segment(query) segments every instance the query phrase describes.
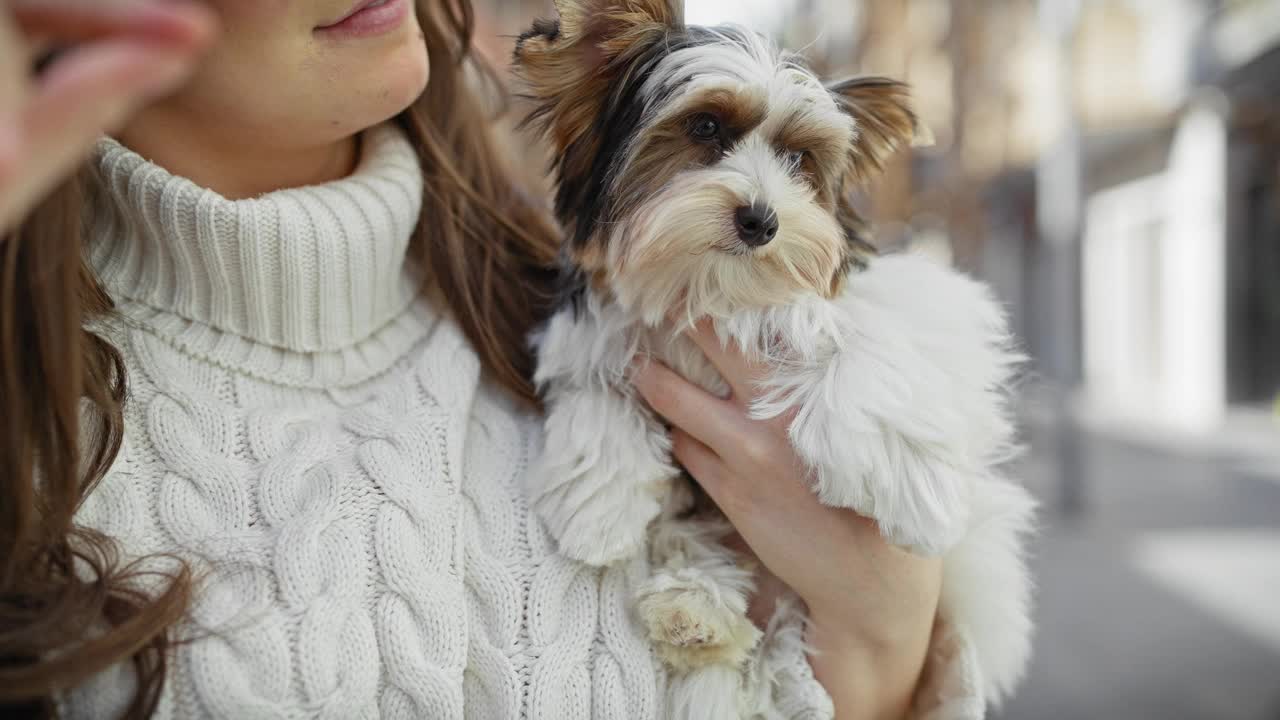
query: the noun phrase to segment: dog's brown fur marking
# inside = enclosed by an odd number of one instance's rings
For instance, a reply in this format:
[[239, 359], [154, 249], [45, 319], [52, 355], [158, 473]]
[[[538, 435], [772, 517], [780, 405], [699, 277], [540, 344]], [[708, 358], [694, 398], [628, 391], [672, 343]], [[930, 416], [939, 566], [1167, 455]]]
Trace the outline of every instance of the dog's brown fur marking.
[[889, 157], [900, 147], [911, 143], [920, 128], [918, 118], [911, 106], [908, 85], [878, 76], [843, 81], [828, 88], [842, 102], [843, 108], [855, 118], [858, 134], [854, 149], [852, 170], [858, 183], [864, 183], [882, 171]]
[[530, 119], [542, 124], [560, 152], [587, 136], [614, 73], [625, 71], [626, 63], [622, 61], [629, 48], [683, 24], [682, 4], [663, 0], [556, 0], [559, 21], [540, 20], [518, 40], [515, 53], [517, 73], [528, 94], [541, 105]]

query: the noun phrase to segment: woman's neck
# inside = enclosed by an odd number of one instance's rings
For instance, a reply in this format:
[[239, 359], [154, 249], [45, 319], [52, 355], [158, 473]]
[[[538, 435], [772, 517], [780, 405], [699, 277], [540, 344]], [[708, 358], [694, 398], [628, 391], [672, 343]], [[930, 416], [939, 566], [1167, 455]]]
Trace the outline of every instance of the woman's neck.
[[282, 147], [255, 142], [253, 132], [233, 131], [207, 123], [189, 122], [170, 113], [145, 112], [116, 137], [122, 144], [170, 172], [211, 190], [230, 200], [248, 199], [279, 190], [321, 184], [346, 177], [354, 171], [359, 159], [359, 136], [351, 136], [328, 143]]

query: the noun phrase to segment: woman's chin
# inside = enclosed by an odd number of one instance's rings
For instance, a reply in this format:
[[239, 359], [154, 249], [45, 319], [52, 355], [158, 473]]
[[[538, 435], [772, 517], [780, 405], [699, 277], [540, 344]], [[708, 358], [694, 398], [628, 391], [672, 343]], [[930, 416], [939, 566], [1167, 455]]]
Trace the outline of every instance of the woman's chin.
[[394, 116], [410, 106], [424, 93], [430, 78], [430, 66], [425, 47], [419, 40], [412, 52], [408, 52], [389, 68], [385, 77], [387, 105], [392, 111], [388, 117]]
[[342, 103], [344, 107], [333, 115], [343, 119], [332, 123], [337, 135], [348, 135], [382, 123], [395, 117], [413, 105], [426, 89], [430, 73], [425, 49], [420, 46], [417, 53], [405, 53], [391, 62], [381, 63], [376, 71], [369, 72], [367, 81], [355, 84], [361, 90], [348, 96]]

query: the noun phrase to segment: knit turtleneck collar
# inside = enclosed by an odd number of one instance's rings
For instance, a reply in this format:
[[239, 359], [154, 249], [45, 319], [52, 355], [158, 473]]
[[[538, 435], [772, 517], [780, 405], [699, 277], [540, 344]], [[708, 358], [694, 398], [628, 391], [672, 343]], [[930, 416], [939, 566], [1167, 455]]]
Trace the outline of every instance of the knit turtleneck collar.
[[243, 343], [234, 353], [261, 355], [267, 347], [277, 354], [275, 374], [294, 384], [313, 385], [356, 380], [376, 370], [367, 343], [401, 345], [407, 341], [403, 318], [418, 293], [410, 272], [406, 272], [406, 248], [422, 207], [423, 177], [413, 149], [400, 129], [388, 123], [365, 133], [360, 164], [350, 177], [325, 184], [269, 193], [254, 199], [232, 201], [168, 172], [111, 139], [102, 139], [97, 150], [98, 187], [90, 221], [89, 259], [101, 283], [132, 319], [145, 318], [148, 328], [194, 350], [213, 352]]

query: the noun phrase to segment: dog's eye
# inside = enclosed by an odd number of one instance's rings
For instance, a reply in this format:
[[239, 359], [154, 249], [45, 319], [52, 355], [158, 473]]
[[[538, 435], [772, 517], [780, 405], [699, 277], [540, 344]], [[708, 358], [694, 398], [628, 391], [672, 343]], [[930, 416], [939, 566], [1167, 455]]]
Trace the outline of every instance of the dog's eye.
[[794, 168], [798, 168], [807, 160], [809, 153], [803, 150], [796, 150], [794, 151], [788, 151], [786, 155], [788, 165]]
[[690, 133], [693, 138], [702, 141], [710, 141], [719, 140], [721, 133], [721, 125], [719, 119], [710, 114], [705, 113], [694, 116], [691, 120], [690, 125]]

